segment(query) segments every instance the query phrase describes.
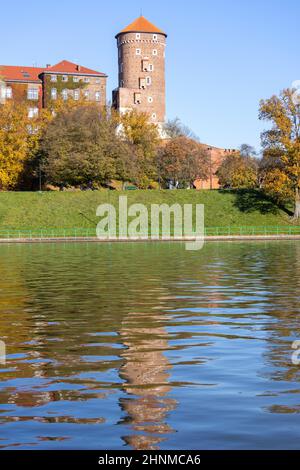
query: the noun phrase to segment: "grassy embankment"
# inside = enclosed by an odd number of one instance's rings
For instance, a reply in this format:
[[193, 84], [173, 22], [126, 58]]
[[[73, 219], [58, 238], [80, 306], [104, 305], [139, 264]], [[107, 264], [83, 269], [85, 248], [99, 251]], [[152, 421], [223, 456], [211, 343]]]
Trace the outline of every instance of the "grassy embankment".
[[118, 207], [118, 198], [121, 194], [128, 196], [128, 204], [141, 203], [146, 205], [166, 203], [170, 205], [176, 203], [182, 204], [201, 203], [205, 205], [205, 227], [271, 227], [292, 225], [291, 218], [289, 212], [279, 208], [257, 191], [232, 192], [228, 191], [186, 191], [129, 191], [122, 193], [108, 191], [90, 192], [76, 192], [72, 193], [66, 192], [28, 193], [0, 193], [0, 231], [7, 230], [21, 229], [33, 230], [37, 229], [88, 228], [94, 229], [98, 221], [96, 214], [97, 206], [104, 203], [111, 203]]

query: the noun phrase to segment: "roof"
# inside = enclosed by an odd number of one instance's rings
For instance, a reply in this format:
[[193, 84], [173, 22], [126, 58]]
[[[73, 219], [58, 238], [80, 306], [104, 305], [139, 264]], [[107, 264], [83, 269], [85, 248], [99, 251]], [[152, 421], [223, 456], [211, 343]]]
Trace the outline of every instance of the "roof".
[[138, 18], [125, 28], [119, 33], [118, 33], [116, 37], [117, 37], [121, 34], [131, 32], [136, 32], [155, 33], [162, 34], [166, 36], [168, 35], [165, 32], [158, 28], [144, 17], [145, 16], [141, 16]]
[[5, 80], [10, 81], [34, 82], [40, 83], [39, 75], [41, 74], [44, 69], [36, 67], [12, 66], [0, 65], [0, 77], [3, 77]]
[[51, 67], [48, 67], [42, 71], [47, 72], [53, 72], [71, 74], [75, 74], [103, 76], [105, 78], [106, 74], [79, 65], [66, 60], [64, 60]]
[[65, 60], [51, 67], [44, 68], [34, 67], [16, 66], [12, 66], [0, 65], [0, 80], [2, 76], [6, 81], [10, 81], [31, 82], [41, 83], [40, 76], [43, 73], [56, 73], [85, 75], [89, 75], [105, 77], [108, 75], [93, 70]]

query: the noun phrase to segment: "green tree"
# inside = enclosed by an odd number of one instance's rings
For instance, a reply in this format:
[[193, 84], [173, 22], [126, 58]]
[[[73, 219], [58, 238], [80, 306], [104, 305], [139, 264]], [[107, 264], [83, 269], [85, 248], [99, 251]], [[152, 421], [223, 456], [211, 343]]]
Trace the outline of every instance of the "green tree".
[[116, 121], [105, 114], [101, 114], [97, 106], [87, 105], [60, 111], [44, 131], [41, 144], [43, 159], [43, 167], [47, 182], [56, 185], [63, 186], [67, 185], [86, 188], [97, 188], [113, 179], [117, 179], [122, 176], [123, 168], [122, 162], [126, 160], [129, 147], [126, 142], [116, 135]]

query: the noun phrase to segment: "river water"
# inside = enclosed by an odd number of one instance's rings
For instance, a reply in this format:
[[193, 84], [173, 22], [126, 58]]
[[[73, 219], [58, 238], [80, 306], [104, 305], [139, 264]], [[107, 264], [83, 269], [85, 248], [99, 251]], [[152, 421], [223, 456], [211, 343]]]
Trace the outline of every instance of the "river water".
[[208, 242], [201, 252], [187, 252], [183, 244], [156, 243], [124, 244], [72, 244], [0, 245], [0, 337], [6, 344], [6, 364], [0, 365], [0, 449], [297, 449], [300, 445], [300, 366], [292, 363], [293, 343], [300, 335], [300, 242]]

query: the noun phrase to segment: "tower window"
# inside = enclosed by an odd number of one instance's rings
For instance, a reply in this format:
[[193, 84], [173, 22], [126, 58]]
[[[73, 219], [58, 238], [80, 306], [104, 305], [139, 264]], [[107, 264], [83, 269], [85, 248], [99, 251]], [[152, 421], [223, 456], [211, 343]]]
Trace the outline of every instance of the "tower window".
[[137, 104], [141, 104], [141, 93], [134, 93], [134, 103]]
[[152, 72], [153, 70], [154, 72], [154, 65], [153, 64], [149, 64], [148, 69], [148, 71]]
[[158, 54], [158, 52], [155, 48], [153, 51], [153, 56], [157, 56]]
[[153, 36], [153, 41], [157, 41], [158, 37], [155, 33]]
[[141, 55], [141, 49], [136, 49], [136, 55]]
[[136, 39], [139, 40], [141, 39], [141, 34], [140, 33], [136, 33]]
[[153, 98], [152, 97], [148, 97], [148, 101], [149, 103], [153, 103]]
[[145, 58], [142, 62], [142, 70], [145, 72], [147, 72], [149, 67], [149, 61], [146, 59]]
[[146, 83], [149, 87], [150, 86], [152, 82], [151, 77], [146, 77]]
[[153, 113], [152, 115], [152, 119], [155, 120], [156, 120], [157, 116], [156, 113]]
[[140, 78], [139, 81], [139, 85], [140, 89], [145, 89], [146, 87], [146, 82], [145, 78]]

